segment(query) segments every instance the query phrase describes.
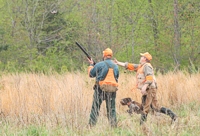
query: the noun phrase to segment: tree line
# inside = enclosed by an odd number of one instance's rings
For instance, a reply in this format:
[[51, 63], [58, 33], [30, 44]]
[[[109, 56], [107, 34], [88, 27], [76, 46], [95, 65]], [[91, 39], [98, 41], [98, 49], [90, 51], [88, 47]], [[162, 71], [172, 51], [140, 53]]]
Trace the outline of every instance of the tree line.
[[200, 11], [200, 2], [197, 0], [175, 0], [171, 1], [141, 0], [109, 0], [105, 1], [99, 0], [25, 0], [0, 0], [0, 70], [6, 72], [21, 72], [25, 71], [32, 72], [44, 72], [55, 71], [60, 73], [68, 71], [79, 70], [83, 70], [87, 64], [84, 54], [79, 50], [75, 43], [77, 41], [83, 45], [96, 62], [101, 61], [103, 50], [108, 47], [112, 49], [116, 58], [121, 61], [126, 61], [138, 63], [139, 53], [149, 51], [153, 57], [152, 65], [158, 70], [164, 72], [183, 69], [192, 72], [197, 72], [200, 65], [200, 19], [199, 15]]

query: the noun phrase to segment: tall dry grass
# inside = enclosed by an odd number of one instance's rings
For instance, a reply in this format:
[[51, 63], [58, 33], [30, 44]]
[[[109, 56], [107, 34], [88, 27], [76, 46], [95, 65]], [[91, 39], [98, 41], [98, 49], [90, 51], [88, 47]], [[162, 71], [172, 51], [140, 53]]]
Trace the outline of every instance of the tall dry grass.
[[[91, 107], [93, 96], [93, 90], [92, 88], [95, 80], [90, 78], [84, 73], [69, 73], [61, 75], [56, 74], [48, 75], [28, 73], [22, 74], [10, 74], [2, 75], [0, 82], [0, 100], [1, 116], [3, 120], [25, 125], [34, 123], [39, 125], [44, 124], [51, 126], [67, 126], [73, 128], [80, 129], [87, 124]], [[188, 104], [195, 101], [200, 103], [200, 90], [199, 92], [200, 84], [200, 74], [189, 75], [188, 73], [179, 72], [175, 74], [171, 73], [164, 75], [157, 75], [158, 91], [158, 99], [161, 105], [168, 107], [170, 107], [184, 104]], [[135, 87], [135, 75], [131, 73], [126, 74], [122, 73], [120, 74], [119, 83], [120, 85], [117, 94], [116, 105], [117, 109], [117, 113], [120, 114], [124, 112], [126, 108], [121, 106], [119, 102], [122, 98], [126, 97], [130, 97], [136, 101], [140, 102], [141, 96], [140, 92]], [[102, 104], [100, 116], [106, 114], [105, 104]]]

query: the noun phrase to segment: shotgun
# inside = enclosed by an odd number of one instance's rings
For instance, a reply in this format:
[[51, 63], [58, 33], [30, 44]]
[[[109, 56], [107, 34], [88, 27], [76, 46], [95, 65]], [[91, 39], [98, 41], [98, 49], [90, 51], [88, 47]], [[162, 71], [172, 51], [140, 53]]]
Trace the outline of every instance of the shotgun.
[[[76, 45], [83, 51], [81, 52], [85, 52], [84, 53], [87, 57], [87, 58], [91, 60], [91, 57], [90, 56], [81, 45], [77, 42], [76, 41]], [[93, 60], [95, 66], [95, 64], [96, 64]]]

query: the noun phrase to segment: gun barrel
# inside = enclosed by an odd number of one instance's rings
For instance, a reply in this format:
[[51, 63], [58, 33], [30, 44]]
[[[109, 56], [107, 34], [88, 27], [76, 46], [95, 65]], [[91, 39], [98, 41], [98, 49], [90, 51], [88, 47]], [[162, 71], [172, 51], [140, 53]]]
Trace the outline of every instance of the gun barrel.
[[91, 58], [87, 52], [86, 52], [84, 48], [83, 50], [83, 48], [77, 41], [76, 43], [78, 46], [84, 53], [91, 61]]

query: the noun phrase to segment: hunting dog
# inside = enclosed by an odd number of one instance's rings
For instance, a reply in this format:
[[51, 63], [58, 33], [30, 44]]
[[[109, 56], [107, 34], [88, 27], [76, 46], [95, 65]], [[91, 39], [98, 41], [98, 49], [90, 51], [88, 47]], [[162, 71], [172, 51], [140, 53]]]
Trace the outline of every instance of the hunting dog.
[[124, 98], [120, 100], [121, 105], [123, 105], [123, 106], [127, 105], [129, 109], [127, 111], [131, 116], [133, 113], [133, 112], [137, 114], [141, 114], [142, 112], [142, 105], [141, 104], [137, 102], [132, 100], [132, 99], [128, 97], [129, 98]]

